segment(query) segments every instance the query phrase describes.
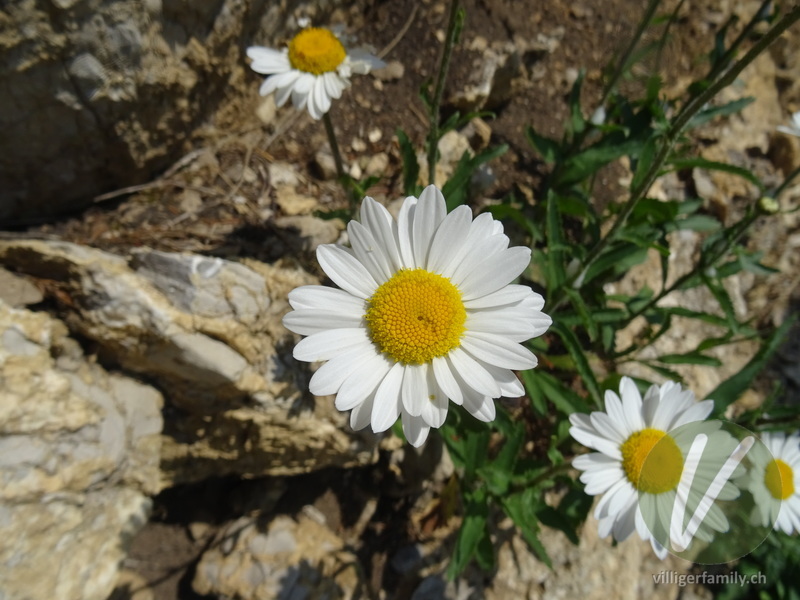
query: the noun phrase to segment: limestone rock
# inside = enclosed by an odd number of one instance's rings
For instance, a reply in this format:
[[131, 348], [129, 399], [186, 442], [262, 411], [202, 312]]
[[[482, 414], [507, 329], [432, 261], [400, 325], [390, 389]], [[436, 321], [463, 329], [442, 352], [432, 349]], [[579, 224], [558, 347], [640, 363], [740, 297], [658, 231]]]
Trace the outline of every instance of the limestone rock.
[[66, 326], [45, 314], [11, 308], [0, 301], [0, 451], [0, 521], [3, 531], [0, 548], [0, 598], [105, 599], [112, 592], [128, 540], [145, 524], [151, 501], [146, 496], [158, 490], [161, 419], [161, 395], [154, 389], [122, 376], [111, 374], [85, 359], [79, 345], [67, 336]]
[[307, 514], [301, 514], [297, 521], [284, 515], [277, 516], [265, 527], [252, 517], [242, 517], [221, 531], [218, 540], [202, 557], [197, 567], [193, 587], [198, 594], [237, 600], [308, 598], [328, 598], [332, 600], [358, 598], [364, 585], [357, 565], [357, 558], [329, 528]]
[[75, 209], [102, 192], [144, 182], [186, 153], [185, 142], [220, 110], [247, 97], [255, 113], [259, 76], [248, 71], [244, 49], [250, 44], [273, 45], [295, 31], [301, 14], [321, 23], [342, 0], [255, 3], [232, 0], [209, 2], [163, 2], [159, 0], [67, 0], [51, 1], [23, 0], [6, 4], [0, 18], [0, 131], [0, 218], [26, 219]]
[[0, 263], [12, 264], [17, 271], [58, 282], [69, 326], [84, 337], [94, 341], [103, 357], [156, 383], [165, 394], [168, 407], [162, 453], [162, 485], [236, 473], [249, 476], [297, 474], [328, 466], [368, 465], [376, 457], [372, 433], [352, 433], [345, 418], [327, 398], [316, 401], [307, 391], [310, 371], [291, 357], [294, 342], [279, 320], [288, 309], [287, 293], [296, 286], [317, 281], [302, 271], [254, 262], [238, 263], [192, 254], [173, 254], [138, 248], [129, 260], [94, 249], [67, 243], [24, 240], [0, 243]]

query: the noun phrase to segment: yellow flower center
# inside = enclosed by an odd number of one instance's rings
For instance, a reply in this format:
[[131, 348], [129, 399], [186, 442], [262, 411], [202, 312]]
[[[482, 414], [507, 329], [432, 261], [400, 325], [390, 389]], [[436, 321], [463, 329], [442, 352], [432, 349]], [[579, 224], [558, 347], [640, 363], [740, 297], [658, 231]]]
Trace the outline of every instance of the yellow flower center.
[[407, 364], [422, 364], [447, 353], [460, 345], [461, 336], [465, 329], [466, 312], [459, 290], [446, 277], [420, 269], [404, 269], [395, 273], [393, 277], [380, 286], [369, 300], [365, 316], [372, 341], [395, 361]]
[[785, 500], [791, 496], [794, 492], [793, 471], [791, 467], [781, 459], [774, 459], [766, 466], [764, 481], [765, 485], [773, 497], [780, 500]]
[[323, 28], [306, 28], [300, 32], [289, 42], [288, 55], [291, 66], [295, 69], [317, 75], [335, 70], [345, 60], [346, 52], [342, 44], [332, 32]]
[[642, 492], [653, 494], [660, 494], [671, 490], [678, 486], [683, 469], [683, 458], [680, 450], [672, 437], [660, 430], [648, 428], [632, 434], [621, 446], [621, 452], [623, 457], [622, 466], [627, 477], [636, 489]]

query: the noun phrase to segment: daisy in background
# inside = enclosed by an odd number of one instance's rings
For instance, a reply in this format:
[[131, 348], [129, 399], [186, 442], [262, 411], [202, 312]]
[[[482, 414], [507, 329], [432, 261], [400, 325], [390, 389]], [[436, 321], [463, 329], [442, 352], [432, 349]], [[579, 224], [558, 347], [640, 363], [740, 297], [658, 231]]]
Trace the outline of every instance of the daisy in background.
[[366, 74], [371, 70], [385, 66], [382, 61], [363, 49], [346, 49], [338, 37], [330, 29], [309, 27], [301, 30], [289, 43], [287, 48], [280, 50], [256, 46], [247, 49], [247, 55], [251, 60], [251, 68], [258, 73], [268, 75], [260, 89], [260, 95], [265, 96], [275, 92], [277, 107], [283, 106], [291, 96], [294, 107], [300, 110], [307, 108], [310, 115], [317, 120], [330, 110], [332, 99], [340, 98], [344, 89], [350, 85], [350, 78], [353, 73]]
[[495, 419], [494, 397], [519, 397], [525, 392], [512, 370], [535, 368], [538, 359], [520, 343], [544, 333], [552, 322], [542, 311], [544, 299], [527, 286], [510, 284], [528, 267], [531, 253], [528, 247], [509, 247], [509, 238], [504, 234], [502, 224], [484, 213], [473, 220], [470, 208], [462, 205], [447, 215], [444, 198], [438, 188], [429, 185], [418, 198], [405, 198], [396, 221], [383, 206], [368, 196], [361, 203], [361, 222], [351, 221], [347, 229], [352, 248], [335, 245], [320, 245], [316, 255], [323, 270], [340, 289], [321, 286], [303, 286], [288, 294], [292, 310], [283, 318], [286, 328], [305, 337], [294, 349], [294, 358], [303, 361], [328, 361], [317, 370], [310, 382], [310, 391], [317, 396], [336, 394], [335, 406], [342, 411], [351, 410], [350, 424], [355, 430], [371, 425], [373, 432], [386, 431], [401, 416], [404, 435], [416, 447], [425, 441], [431, 428], [439, 428], [445, 421], [450, 400], [464, 407], [478, 419], [487, 422]]
[[777, 126], [777, 130], [781, 132], [786, 134], [795, 136], [800, 137], [800, 111], [793, 113], [791, 123], [789, 127], [782, 125]]
[[800, 433], [795, 433], [787, 437], [784, 433], [761, 433], [761, 439], [768, 453], [759, 445], [755, 446], [751, 465], [745, 481], [755, 500], [755, 520], [765, 527], [771, 527], [774, 523], [774, 528], [789, 534], [800, 531]]
[[[660, 540], [667, 541], [672, 510], [687, 454], [696, 434], [681, 426], [704, 421], [713, 409], [713, 401], [696, 402], [693, 392], [673, 382], [651, 386], [643, 400], [632, 378], [623, 377], [620, 384], [620, 395], [608, 389], [605, 394], [605, 412], [570, 415], [570, 434], [574, 439], [597, 452], [576, 457], [572, 465], [582, 471], [580, 479], [586, 486], [585, 490], [588, 495], [603, 494], [593, 514], [599, 520], [599, 537], [607, 537], [610, 533], [618, 541], [626, 540], [635, 530], [644, 541], [649, 540], [656, 555], [663, 560], [668, 551]], [[707, 542], [714, 538], [710, 530], [723, 531], [728, 530], [728, 520], [715, 504], [694, 536]], [[719, 452], [722, 463], [735, 442], [731, 436], [710, 422], [703, 423], [704, 433], [712, 433], [707, 447]], [[716, 468], [704, 469], [701, 465], [694, 479], [702, 491], [707, 489], [717, 472]], [[718, 497], [721, 501], [738, 497], [738, 489], [728, 482]], [[694, 497], [697, 488], [693, 485], [688, 510], [689, 514], [700, 499]]]

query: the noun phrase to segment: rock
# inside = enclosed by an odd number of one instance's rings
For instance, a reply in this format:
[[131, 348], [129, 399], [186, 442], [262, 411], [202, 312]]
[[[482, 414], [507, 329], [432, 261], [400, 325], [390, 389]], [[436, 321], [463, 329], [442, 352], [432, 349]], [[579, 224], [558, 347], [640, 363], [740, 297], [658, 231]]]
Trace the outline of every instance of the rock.
[[335, 160], [329, 149], [325, 148], [317, 151], [314, 156], [312, 167], [320, 178], [324, 180], [333, 180], [337, 178], [337, 172]]
[[510, 99], [511, 95], [511, 81], [520, 75], [521, 58], [513, 44], [508, 44], [489, 46], [475, 61], [471, 72], [475, 74], [464, 86], [448, 98], [448, 104], [465, 113], [485, 109], [490, 110], [496, 108]]
[[389, 156], [384, 152], [380, 152], [369, 157], [369, 159], [365, 167], [364, 171], [367, 176], [382, 176], [387, 170], [389, 166]]
[[405, 70], [404, 65], [400, 62], [395, 60], [387, 63], [385, 67], [371, 71], [371, 73], [374, 77], [383, 82], [396, 80], [403, 77]]
[[287, 600], [291, 598], [320, 598], [343, 599], [358, 598], [365, 584], [357, 564], [359, 560], [327, 526], [302, 513], [297, 521], [284, 515], [276, 516], [265, 529], [255, 517], [243, 517], [232, 523], [220, 532], [218, 539], [202, 557], [196, 569], [193, 588], [198, 594], [240, 600], [271, 598]]
[[309, 214], [318, 207], [318, 200], [313, 197], [299, 194], [295, 188], [291, 186], [282, 185], [276, 188], [276, 201], [285, 215], [291, 216], [305, 214]]
[[0, 301], [12, 307], [20, 307], [33, 304], [37, 304], [43, 300], [43, 295], [39, 289], [27, 279], [18, 276], [4, 269], [0, 268]]
[[0, 220], [46, 216], [88, 205], [92, 197], [107, 191], [145, 182], [186, 153], [186, 142], [220, 111], [232, 111], [237, 103], [255, 107], [261, 76], [249, 71], [244, 49], [251, 44], [270, 46], [296, 30], [296, 14], [312, 15], [321, 24], [337, 6], [346, 4], [356, 10], [367, 2], [305, 0], [300, 2], [251, 4], [237, 0], [197, 3], [126, 0], [107, 2], [25, 0], [7, 5], [0, 16], [0, 120]]
[[634, 536], [614, 546], [609, 538], [599, 539], [597, 533], [597, 522], [590, 516], [580, 532], [580, 545], [574, 545], [560, 532], [543, 527], [539, 536], [553, 563], [552, 570], [532, 554], [523, 539], [514, 531], [510, 521], [500, 526], [508, 526], [507, 541], [501, 545], [497, 557], [497, 570], [490, 587], [485, 592], [485, 600], [502, 600], [509, 598], [532, 600], [542, 598], [580, 598], [584, 600], [604, 600], [611, 598], [622, 600], [633, 600], [644, 597], [666, 600], [677, 598], [679, 589], [675, 586], [655, 585], [652, 576], [662, 570], [673, 570], [682, 574], [689, 564], [670, 555], [663, 561], [659, 560], [651, 550], [649, 542], [643, 542]]
[[321, 244], [328, 244], [336, 242], [344, 225], [339, 219], [327, 220], [307, 215], [301, 216], [288, 216], [275, 219], [275, 224], [279, 228], [297, 232], [303, 250], [307, 252], [311, 252]]
[[122, 375], [111, 374], [84, 357], [79, 345], [67, 336], [67, 327], [47, 315], [10, 307], [0, 302], [0, 418], [0, 522], [4, 523], [0, 551], [0, 589], [4, 598], [35, 598], [105, 600], [114, 589], [118, 568], [131, 537], [145, 524], [151, 503], [147, 496], [158, 491], [162, 396], [155, 390]]
[[492, 130], [488, 123], [479, 117], [475, 117], [465, 126], [461, 132], [468, 140], [471, 148], [476, 152], [488, 147], [491, 137]]
[[161, 486], [228, 474], [252, 476], [297, 474], [328, 466], [367, 465], [375, 459], [374, 435], [351, 432], [345, 415], [336, 411], [330, 398], [315, 400], [307, 391], [310, 371], [291, 357], [294, 341], [279, 320], [288, 309], [287, 294], [293, 287], [317, 281], [301, 271], [254, 262], [238, 263], [192, 254], [173, 254], [138, 248], [130, 260], [93, 249], [62, 242], [20, 240], [0, 243], [0, 263], [13, 265], [16, 270], [58, 282], [69, 327], [95, 343], [103, 357], [156, 383], [165, 394], [168, 408], [161, 462]]

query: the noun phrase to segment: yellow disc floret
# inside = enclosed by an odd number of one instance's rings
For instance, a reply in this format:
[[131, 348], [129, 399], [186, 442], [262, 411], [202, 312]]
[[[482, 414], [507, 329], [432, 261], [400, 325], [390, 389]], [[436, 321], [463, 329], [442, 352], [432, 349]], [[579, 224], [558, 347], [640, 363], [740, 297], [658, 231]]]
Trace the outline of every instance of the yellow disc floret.
[[443, 276], [421, 269], [404, 269], [395, 273], [393, 277], [380, 286], [369, 300], [365, 318], [367, 322], [371, 338], [380, 350], [396, 361], [407, 364], [422, 364], [447, 353], [460, 345], [461, 336], [465, 329], [466, 312], [459, 289]]
[[291, 66], [295, 69], [317, 75], [336, 70], [346, 57], [346, 52], [342, 44], [332, 32], [323, 28], [307, 28], [298, 33], [291, 41], [288, 46], [288, 56]]
[[636, 489], [642, 492], [653, 494], [660, 494], [676, 488], [680, 480], [683, 468], [683, 458], [680, 450], [672, 437], [660, 430], [648, 428], [632, 434], [622, 445], [620, 449], [623, 457], [622, 466], [628, 479]]
[[785, 500], [794, 494], [793, 469], [781, 459], [774, 459], [766, 466], [764, 481], [765, 485], [773, 497], [780, 500]]

